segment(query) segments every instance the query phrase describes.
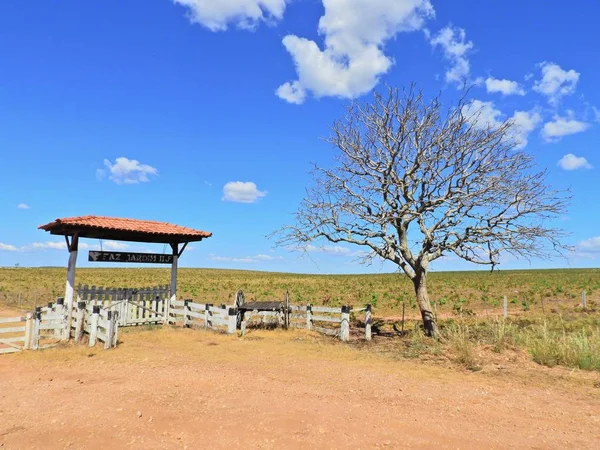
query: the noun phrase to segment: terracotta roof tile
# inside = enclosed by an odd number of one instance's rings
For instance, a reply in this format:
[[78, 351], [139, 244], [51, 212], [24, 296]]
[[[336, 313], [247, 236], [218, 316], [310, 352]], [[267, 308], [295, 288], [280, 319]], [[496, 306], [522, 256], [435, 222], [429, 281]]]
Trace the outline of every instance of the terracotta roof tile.
[[86, 228], [98, 230], [110, 230], [115, 232], [136, 233], [165, 236], [203, 238], [211, 237], [213, 233], [167, 223], [163, 222], [144, 220], [89, 215], [78, 217], [57, 219], [50, 223], [38, 227], [46, 231], [68, 230], [74, 228]]

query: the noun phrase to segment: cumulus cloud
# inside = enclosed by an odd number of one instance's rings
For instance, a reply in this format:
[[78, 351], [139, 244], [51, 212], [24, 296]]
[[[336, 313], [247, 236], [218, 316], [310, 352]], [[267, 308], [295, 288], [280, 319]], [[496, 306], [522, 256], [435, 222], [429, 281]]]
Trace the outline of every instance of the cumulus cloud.
[[541, 68], [542, 78], [534, 83], [533, 90], [547, 97], [549, 103], [556, 104], [562, 96], [573, 94], [575, 90], [581, 74], [572, 69], [567, 71], [563, 70], [558, 64], [550, 62], [543, 62], [538, 65]]
[[227, 29], [229, 25], [233, 25], [243, 29], [248, 29], [253, 30], [262, 22], [272, 22], [282, 19], [286, 5], [290, 0], [177, 0], [172, 0], [177, 4], [184, 6], [188, 12], [188, 16], [191, 22], [200, 24], [212, 31], [223, 31]]
[[470, 71], [470, 63], [468, 59], [468, 53], [473, 49], [473, 43], [466, 40], [466, 34], [464, 29], [447, 26], [434, 35], [430, 37], [430, 43], [434, 48], [441, 47], [444, 56], [451, 64], [445, 75], [446, 82], [462, 86], [469, 77]]
[[30, 206], [24, 203], [21, 203], [17, 205], [17, 208], [20, 209], [30, 209]]
[[0, 251], [8, 251], [12, 252], [20, 250], [16, 247], [16, 246], [0, 242]]
[[589, 128], [589, 124], [567, 117], [554, 116], [554, 120], [546, 123], [544, 125], [541, 132], [543, 139], [549, 142], [554, 142], [565, 136], [582, 132]]
[[497, 79], [492, 77], [488, 77], [485, 81], [486, 88], [488, 93], [500, 93], [504, 95], [518, 95], [522, 96], [526, 93], [525, 91], [518, 82], [505, 79]]
[[557, 165], [561, 168], [568, 171], [582, 169], [592, 169], [592, 165], [589, 163], [585, 157], [579, 157], [570, 153], [565, 155], [558, 161]]
[[577, 249], [584, 252], [593, 253], [600, 253], [600, 236], [590, 238], [579, 242], [576, 246]]
[[260, 191], [254, 182], [246, 182], [237, 181], [226, 183], [223, 188], [223, 196], [221, 200], [242, 203], [255, 203], [261, 198], [267, 195], [267, 191]]
[[528, 136], [542, 121], [542, 117], [540, 113], [536, 111], [516, 111], [511, 118], [513, 124], [512, 133], [511, 133], [516, 145], [515, 149], [522, 149], [526, 147], [528, 143]]
[[309, 92], [316, 97], [332, 96], [346, 98], [354, 98], [371, 90], [377, 83], [381, 75], [386, 73], [393, 63], [392, 59], [384, 54], [383, 48], [386, 42], [400, 32], [408, 32], [421, 29], [426, 19], [435, 15], [430, 0], [322, 0], [325, 12], [320, 19], [318, 29], [319, 34], [325, 37], [323, 49], [314, 41], [294, 35], [286, 35], [282, 42], [294, 61], [298, 79], [283, 84], [275, 91], [279, 97], [289, 102], [298, 104], [304, 101]]
[[125, 157], [117, 157], [114, 164], [106, 158], [104, 161], [105, 169], [98, 169], [95, 176], [99, 179], [104, 178], [108, 172], [108, 178], [117, 184], [135, 184], [149, 181], [149, 176], [158, 174], [158, 170], [150, 165], [143, 164], [136, 160], [131, 160]]
[[[469, 122], [480, 128], [496, 128], [502, 125], [505, 120], [504, 115], [500, 110], [496, 108], [493, 102], [486, 102], [475, 99], [463, 106], [463, 114]], [[515, 143], [515, 149], [522, 149], [527, 146], [529, 134], [542, 122], [542, 115], [533, 109], [532, 111], [515, 111], [512, 116], [508, 118], [513, 124], [508, 133], [508, 137]]]

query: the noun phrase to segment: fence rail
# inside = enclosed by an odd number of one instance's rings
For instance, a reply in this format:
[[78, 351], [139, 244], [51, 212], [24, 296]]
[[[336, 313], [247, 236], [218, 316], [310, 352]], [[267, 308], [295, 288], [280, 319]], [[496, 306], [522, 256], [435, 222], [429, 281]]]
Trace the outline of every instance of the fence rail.
[[[170, 286], [139, 289], [104, 288], [84, 285], [77, 288], [78, 300], [69, 313], [63, 299], [38, 308], [24, 316], [0, 318], [0, 354], [16, 352], [27, 349], [34, 350], [56, 346], [60, 342], [73, 338], [77, 343], [86, 340], [91, 347], [101, 342], [106, 349], [117, 346], [118, 330], [120, 326], [133, 326], [142, 324], [161, 323], [216, 330], [233, 334], [238, 328], [245, 335], [247, 326], [258, 319], [262, 323], [302, 328], [337, 337], [344, 341], [350, 340], [350, 315], [364, 312], [364, 335], [366, 340], [371, 340], [371, 305], [355, 309], [349, 306], [334, 307], [311, 305], [290, 305], [287, 293], [285, 301], [270, 302], [277, 307], [259, 309], [261, 302], [249, 303], [246, 309], [231, 306], [197, 303], [190, 300], [170, 300]], [[66, 326], [70, 315], [70, 327]], [[237, 294], [243, 296], [240, 290]]]

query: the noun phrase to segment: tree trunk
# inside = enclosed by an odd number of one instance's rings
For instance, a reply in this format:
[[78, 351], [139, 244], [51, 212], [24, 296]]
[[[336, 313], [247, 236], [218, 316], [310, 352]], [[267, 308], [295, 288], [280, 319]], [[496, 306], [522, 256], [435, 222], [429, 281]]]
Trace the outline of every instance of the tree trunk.
[[425, 271], [416, 277], [413, 281], [415, 289], [417, 303], [418, 303], [422, 317], [425, 334], [431, 337], [436, 337], [438, 334], [438, 328], [432, 310], [431, 304], [427, 290], [427, 275]]

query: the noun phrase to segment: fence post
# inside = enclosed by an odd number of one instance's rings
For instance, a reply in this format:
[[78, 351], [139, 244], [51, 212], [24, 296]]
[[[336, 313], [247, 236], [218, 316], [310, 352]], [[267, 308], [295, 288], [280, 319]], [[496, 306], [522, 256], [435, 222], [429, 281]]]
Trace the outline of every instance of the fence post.
[[341, 307], [341, 313], [340, 336], [341, 341], [348, 341], [349, 339], [350, 325], [349, 320], [350, 322], [350, 307], [346, 305]]
[[104, 347], [106, 349], [110, 349], [113, 338], [114, 323], [113, 316], [113, 311], [109, 310], [107, 313], [107, 320], [106, 339]]
[[286, 330], [289, 329], [290, 321], [290, 304], [289, 293], [290, 292], [286, 291], [285, 296], [285, 306], [284, 315], [285, 313], [284, 320], [284, 326]]
[[190, 319], [189, 318], [188, 313], [191, 312], [191, 308], [189, 306], [190, 300], [188, 299], [186, 300], [184, 300], [184, 308], [183, 321], [183, 327], [189, 327], [189, 323]]
[[237, 309], [235, 308], [229, 308], [228, 313], [228, 326], [227, 333], [230, 334], [234, 334], [236, 330], [237, 320]]
[[372, 338], [371, 328], [372, 324], [372, 317], [371, 304], [367, 304], [365, 308], [365, 339], [369, 342]]
[[306, 328], [307, 330], [311, 330], [312, 328], [312, 306], [309, 304], [307, 304], [306, 311]]
[[210, 317], [212, 314], [210, 311], [211, 306], [212, 308], [212, 304], [205, 304], [205, 315], [204, 322], [205, 328], [209, 328], [213, 325], [212, 324], [211, 322], [209, 326]]
[[92, 305], [92, 313], [90, 325], [90, 331], [89, 346], [94, 347], [96, 343], [99, 318], [100, 306], [96, 305]]
[[33, 324], [32, 313], [28, 312], [26, 315], [25, 335], [24, 348], [26, 350], [31, 348], [32, 332]]
[[113, 314], [113, 322], [114, 320], [113, 327], [113, 337], [111, 341], [111, 346], [116, 348], [117, 344], [118, 337], [119, 319], [119, 314], [116, 310]]
[[507, 296], [504, 296], [503, 299], [503, 317], [506, 318], [507, 318], [508, 314], [508, 307]]
[[85, 320], [85, 313], [86, 303], [82, 301], [77, 303], [76, 326], [74, 334], [74, 338], [75, 342], [79, 342], [83, 336]]
[[41, 316], [41, 307], [36, 307], [34, 315], [33, 331], [31, 349], [36, 351], [39, 347], [40, 334]]
[[[61, 316], [60, 322], [64, 329], [55, 329], [54, 332], [55, 337], [65, 339], [66, 322], [63, 315], [64, 311], [64, 299], [58, 298], [57, 297], [55, 307], [55, 314]], [[68, 339], [68, 335], [66, 338]]]
[[587, 305], [586, 290], [582, 291], [582, 307], [585, 312], [587, 309]]

